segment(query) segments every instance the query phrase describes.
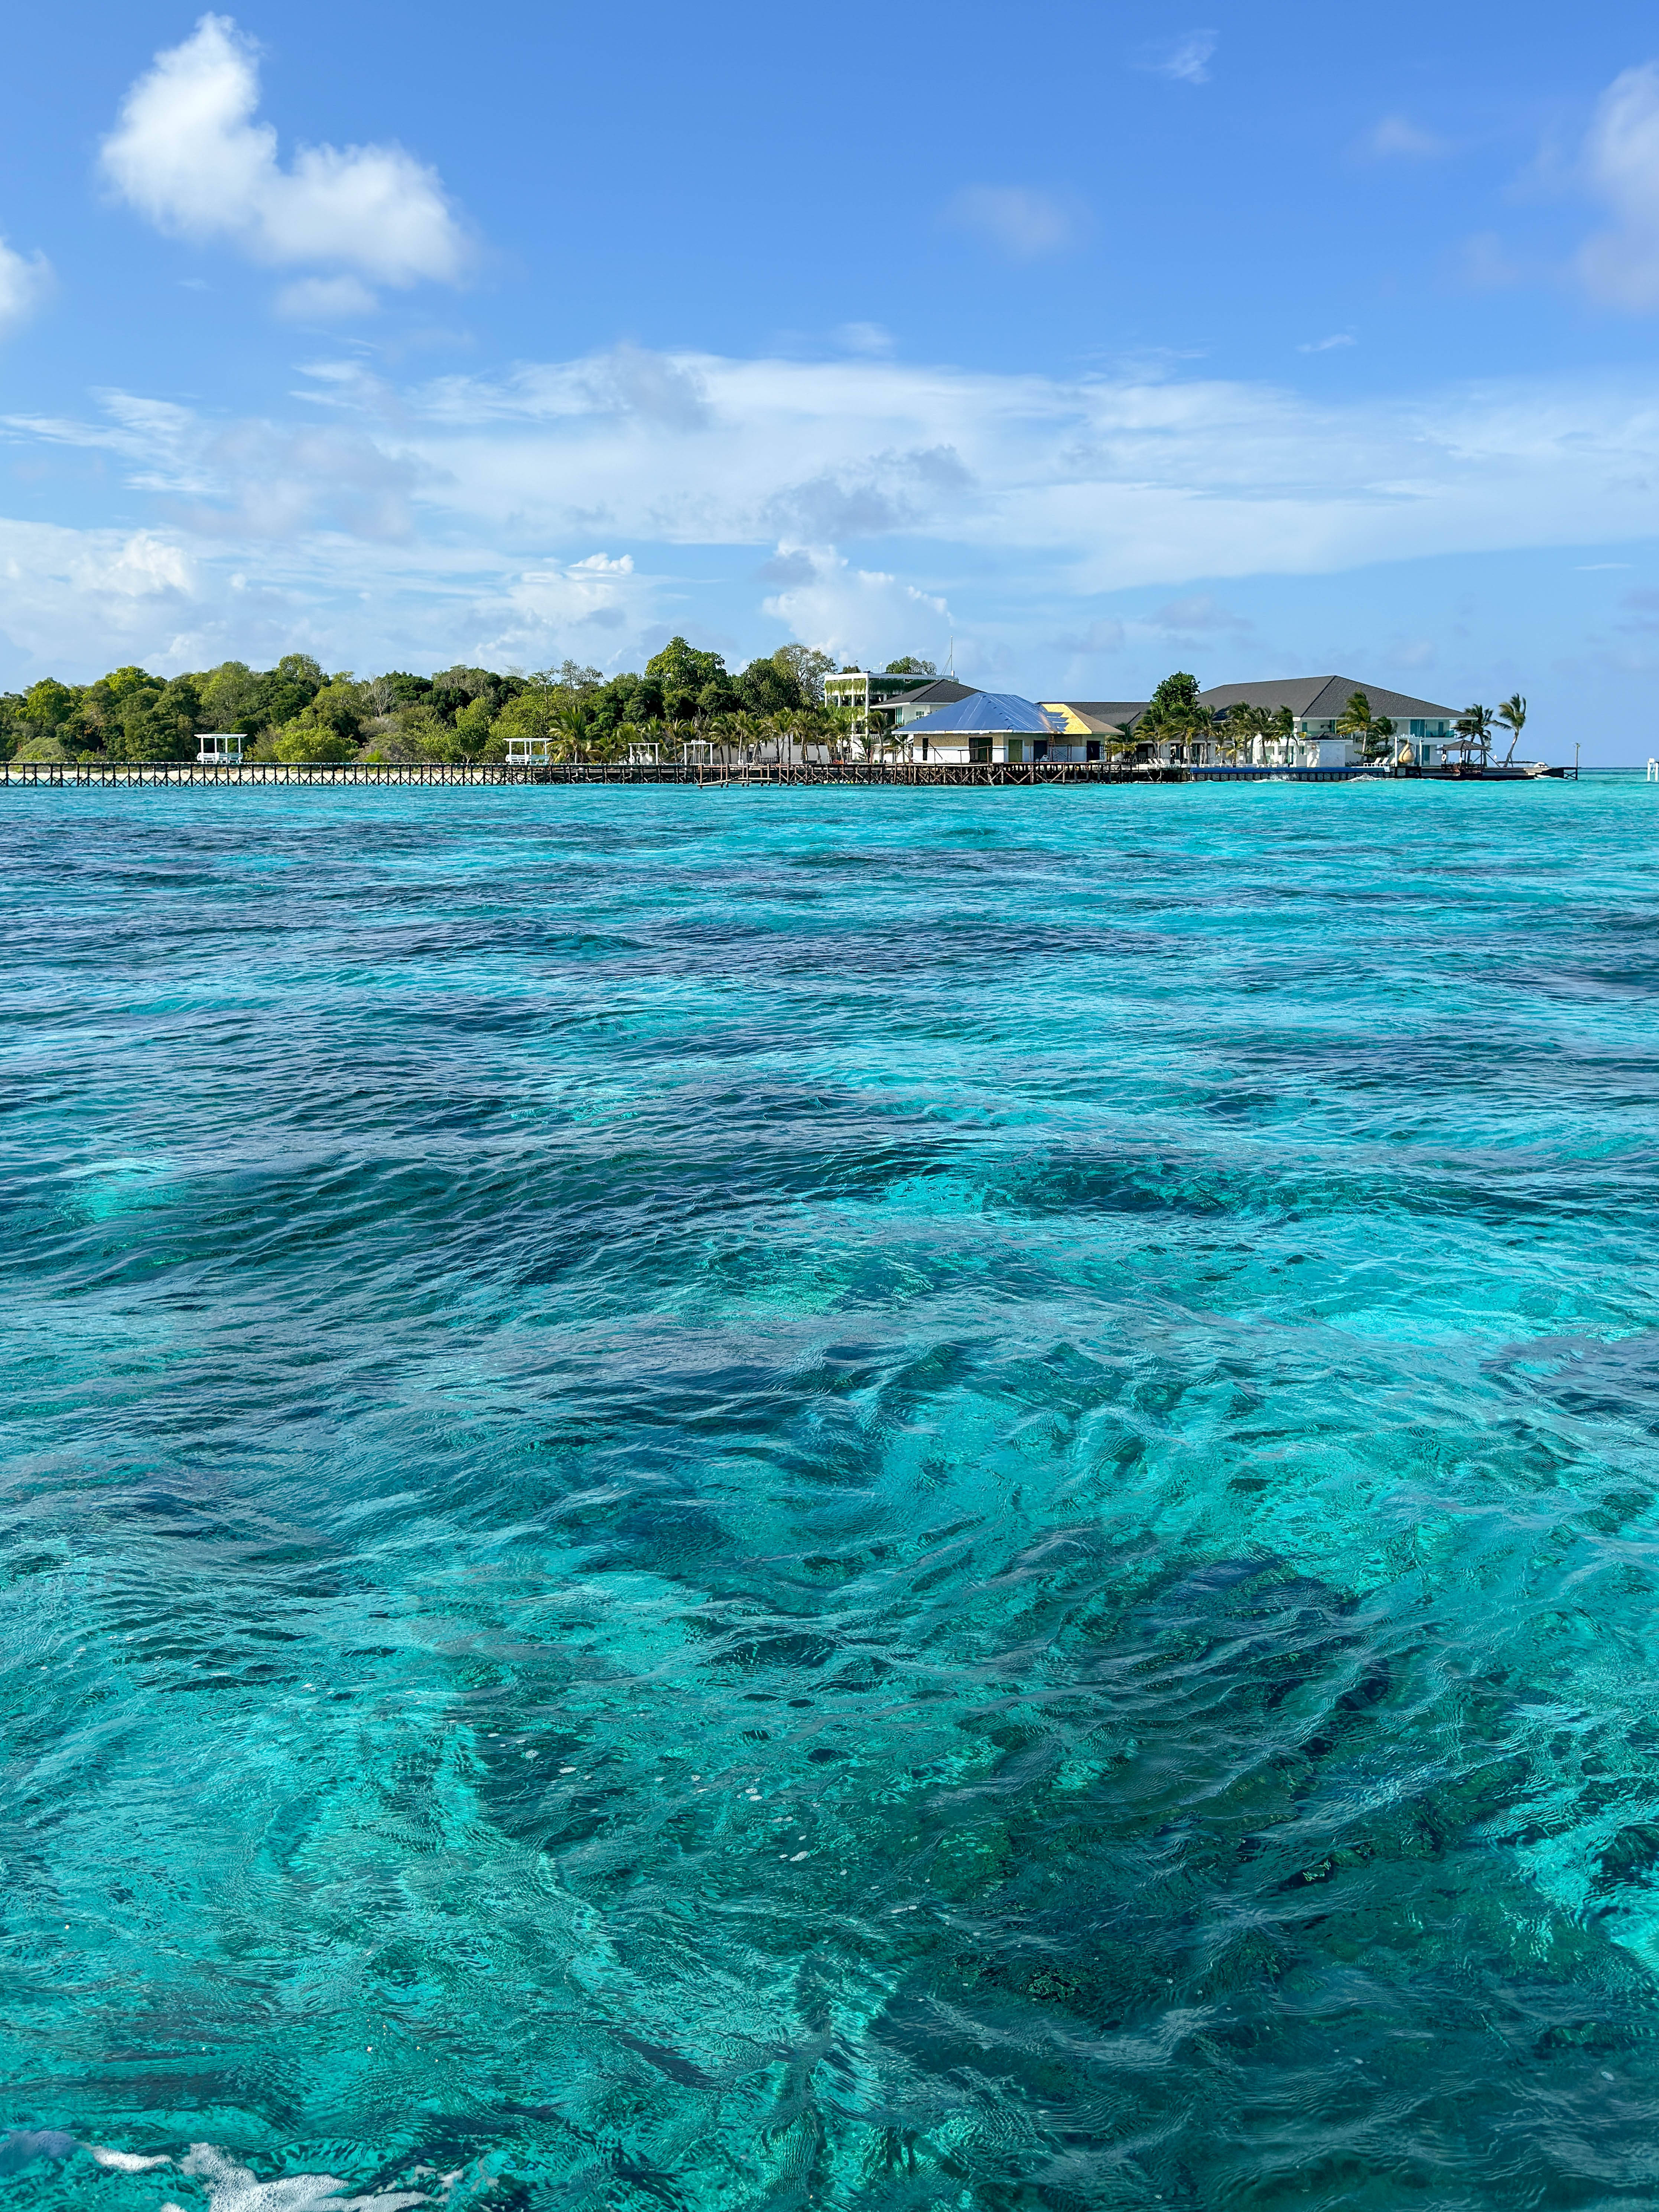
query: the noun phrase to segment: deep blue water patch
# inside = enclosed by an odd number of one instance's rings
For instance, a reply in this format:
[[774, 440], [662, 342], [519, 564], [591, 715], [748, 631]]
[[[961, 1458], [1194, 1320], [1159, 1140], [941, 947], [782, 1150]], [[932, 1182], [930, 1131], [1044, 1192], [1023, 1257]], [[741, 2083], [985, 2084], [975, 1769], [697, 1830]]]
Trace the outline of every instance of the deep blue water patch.
[[1378, 786], [1085, 792], [17, 792], [0, 797], [9, 927], [0, 1036], [0, 1255], [7, 1327], [1, 2197], [19, 2206], [685, 2208], [1600, 2208], [1659, 2203], [1659, 796], [1617, 779], [1513, 789]]

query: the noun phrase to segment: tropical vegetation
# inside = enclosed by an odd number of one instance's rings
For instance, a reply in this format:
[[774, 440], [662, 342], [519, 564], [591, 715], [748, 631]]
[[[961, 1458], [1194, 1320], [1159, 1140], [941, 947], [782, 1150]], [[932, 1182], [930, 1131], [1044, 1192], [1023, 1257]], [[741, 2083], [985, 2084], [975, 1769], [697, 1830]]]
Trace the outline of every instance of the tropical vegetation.
[[817, 744], [842, 750], [848, 741], [848, 718], [824, 708], [823, 681], [836, 663], [817, 650], [795, 642], [731, 672], [720, 653], [695, 647], [677, 635], [638, 672], [610, 676], [572, 660], [532, 673], [457, 665], [426, 678], [398, 671], [361, 679], [349, 671], [326, 673], [312, 655], [291, 653], [264, 671], [237, 660], [167, 678], [128, 665], [81, 686], [46, 677], [23, 692], [0, 695], [0, 759], [147, 763], [194, 759], [202, 732], [240, 735], [244, 758], [305, 762], [415, 763], [503, 759], [513, 738], [542, 739], [552, 758], [683, 757]]

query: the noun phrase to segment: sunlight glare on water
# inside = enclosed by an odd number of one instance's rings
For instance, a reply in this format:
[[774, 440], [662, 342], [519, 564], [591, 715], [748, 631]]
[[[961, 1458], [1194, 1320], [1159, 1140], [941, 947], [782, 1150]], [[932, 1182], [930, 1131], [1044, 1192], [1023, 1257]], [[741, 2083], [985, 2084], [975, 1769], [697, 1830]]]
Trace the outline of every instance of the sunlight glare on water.
[[1574, 784], [1000, 791], [19, 791], [3, 794], [9, 946], [4, 1020], [4, 2078], [0, 2196], [17, 2205], [290, 2212], [323, 2204], [635, 2208], [1585, 2207], [1659, 2203], [1659, 1422], [1656, 792], [1631, 779]]

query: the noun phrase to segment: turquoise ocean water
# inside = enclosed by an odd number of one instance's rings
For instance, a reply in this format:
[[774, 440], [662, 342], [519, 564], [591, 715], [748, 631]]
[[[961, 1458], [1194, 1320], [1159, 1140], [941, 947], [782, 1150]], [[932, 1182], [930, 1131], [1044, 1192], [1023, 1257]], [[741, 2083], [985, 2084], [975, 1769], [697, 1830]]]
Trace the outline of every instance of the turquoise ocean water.
[[1632, 780], [1571, 785], [1004, 792], [30, 792], [0, 794], [7, 917], [0, 1173], [6, 1386], [0, 2200], [15, 2206], [283, 2212], [326, 2203], [508, 2208], [1586, 2208], [1659, 2204], [1659, 793]]

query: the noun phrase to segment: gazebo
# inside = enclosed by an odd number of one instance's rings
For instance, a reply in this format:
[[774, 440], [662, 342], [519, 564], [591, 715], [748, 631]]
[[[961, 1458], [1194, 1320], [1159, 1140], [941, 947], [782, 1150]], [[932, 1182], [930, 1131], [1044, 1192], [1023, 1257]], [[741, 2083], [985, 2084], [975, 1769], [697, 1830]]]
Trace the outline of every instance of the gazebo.
[[240, 732], [198, 732], [198, 764], [224, 765], [240, 765], [242, 757], [243, 737]]

